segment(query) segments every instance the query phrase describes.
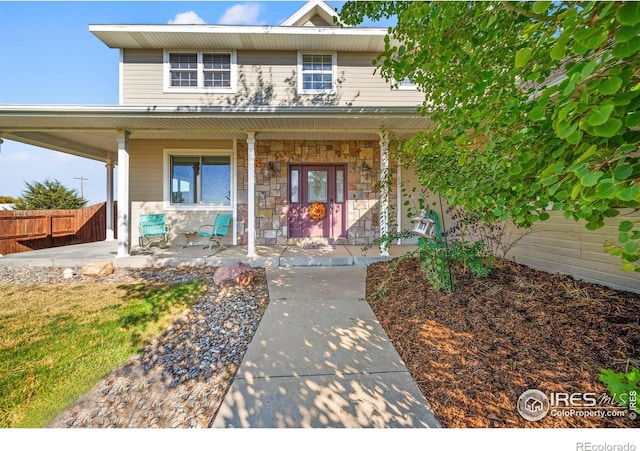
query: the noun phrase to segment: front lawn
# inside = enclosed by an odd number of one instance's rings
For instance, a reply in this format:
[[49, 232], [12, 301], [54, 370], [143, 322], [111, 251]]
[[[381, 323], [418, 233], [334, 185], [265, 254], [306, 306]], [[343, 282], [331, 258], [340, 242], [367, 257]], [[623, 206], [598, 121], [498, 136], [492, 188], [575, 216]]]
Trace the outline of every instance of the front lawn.
[[197, 281], [177, 284], [130, 283], [121, 285], [94, 283], [29, 286], [0, 285], [0, 427], [44, 427], [96, 383], [141, 349], [143, 344], [163, 329], [173, 319], [196, 301], [204, 292], [205, 286]]

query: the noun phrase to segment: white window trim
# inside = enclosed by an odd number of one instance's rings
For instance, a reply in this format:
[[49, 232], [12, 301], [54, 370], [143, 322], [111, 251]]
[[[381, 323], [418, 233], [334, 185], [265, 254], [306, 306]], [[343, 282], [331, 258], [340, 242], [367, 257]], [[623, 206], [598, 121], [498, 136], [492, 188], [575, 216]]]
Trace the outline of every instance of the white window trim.
[[[165, 50], [163, 57], [163, 67], [164, 89], [164, 93], [237, 93], [237, 51], [221, 50], [202, 51], [186, 50]], [[197, 87], [179, 87], [171, 86], [171, 75], [169, 57], [173, 53], [184, 53], [197, 54]], [[226, 88], [216, 87], [204, 87], [204, 75], [203, 54], [230, 54], [231, 67], [230, 72], [230, 87]]]
[[[337, 78], [337, 52], [302, 51], [298, 51], [297, 56], [297, 94], [336, 94]], [[332, 59], [332, 88], [329, 90], [317, 90], [319, 89], [307, 90], [303, 89], [303, 55], [331, 55]]]
[[[237, 169], [236, 145], [234, 141], [233, 149], [169, 148], [163, 149], [163, 209], [167, 211], [224, 211], [233, 212], [235, 218], [236, 213], [237, 193], [236, 173]], [[210, 204], [203, 203], [193, 204], [171, 204], [171, 156], [229, 156], [231, 165], [230, 190], [230, 205]]]

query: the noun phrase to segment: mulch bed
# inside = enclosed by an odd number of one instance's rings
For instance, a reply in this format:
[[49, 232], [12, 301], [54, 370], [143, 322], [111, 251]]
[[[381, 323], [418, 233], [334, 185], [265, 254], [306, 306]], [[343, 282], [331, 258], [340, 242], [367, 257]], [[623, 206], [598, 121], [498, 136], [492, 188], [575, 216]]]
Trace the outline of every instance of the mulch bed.
[[[522, 418], [516, 408], [517, 399], [524, 391], [534, 388], [547, 393], [607, 393], [606, 387], [598, 379], [602, 367], [624, 372], [629, 359], [640, 360], [640, 295], [614, 290], [561, 275], [541, 272], [501, 259], [486, 279], [476, 279], [467, 274], [455, 273], [455, 294], [435, 292], [424, 279], [418, 259], [408, 258], [397, 262], [394, 271], [389, 261], [370, 265], [367, 274], [367, 300], [444, 427], [525, 427], [563, 428], [572, 427], [640, 427], [640, 419], [569, 416], [548, 416], [535, 422]], [[383, 296], [379, 289], [383, 281], [386, 288]]]

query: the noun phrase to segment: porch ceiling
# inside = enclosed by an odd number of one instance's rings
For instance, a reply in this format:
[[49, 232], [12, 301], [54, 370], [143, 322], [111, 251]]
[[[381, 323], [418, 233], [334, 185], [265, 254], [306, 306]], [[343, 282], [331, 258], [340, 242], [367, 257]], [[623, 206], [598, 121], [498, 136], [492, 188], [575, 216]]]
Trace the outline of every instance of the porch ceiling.
[[192, 140], [199, 139], [245, 139], [248, 131], [254, 131], [257, 139], [298, 139], [313, 140], [317, 139], [366, 140], [378, 139], [380, 130], [384, 129], [394, 136], [401, 138], [407, 138], [426, 128], [429, 121], [412, 108], [364, 108], [318, 107], [254, 108], [181, 107], [175, 108], [104, 106], [100, 107], [56, 106], [0, 106], [0, 137], [100, 161], [110, 160], [117, 163], [117, 135], [124, 130], [130, 132], [130, 139]]

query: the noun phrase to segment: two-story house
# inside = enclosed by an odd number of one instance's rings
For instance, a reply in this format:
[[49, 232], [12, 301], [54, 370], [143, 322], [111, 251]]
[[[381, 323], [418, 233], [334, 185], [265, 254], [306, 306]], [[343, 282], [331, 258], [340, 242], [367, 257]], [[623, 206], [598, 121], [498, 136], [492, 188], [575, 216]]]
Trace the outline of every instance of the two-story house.
[[[48, 111], [31, 107], [17, 108], [14, 123], [5, 115], [2, 132], [8, 138], [105, 161], [109, 169], [118, 165], [118, 256], [126, 256], [138, 237], [139, 214], [164, 212], [173, 231], [192, 229], [211, 222], [217, 212], [233, 212], [232, 244], [248, 245], [248, 256], [256, 255], [256, 245], [284, 244], [292, 240], [310, 238], [359, 245], [370, 244], [389, 224], [389, 203], [396, 203], [396, 190], [379, 180], [389, 171], [397, 181], [397, 166], [389, 167], [389, 139], [410, 137], [426, 126], [427, 120], [416, 111], [424, 96], [411, 86], [393, 87], [373, 71], [372, 60], [384, 47], [385, 28], [339, 27], [336, 12], [323, 1], [311, 0], [279, 26], [179, 25], [90, 25], [88, 30], [109, 47], [120, 51], [119, 105], [111, 107], [69, 107]], [[310, 219], [308, 207], [320, 201], [327, 210], [324, 219]]]
[[[366, 246], [395, 226], [399, 230], [412, 228], [402, 194], [420, 186], [412, 169], [403, 169], [389, 158], [390, 144], [429, 129], [429, 120], [416, 111], [425, 96], [408, 83], [395, 87], [375, 73], [372, 61], [385, 46], [386, 27], [339, 27], [337, 13], [322, 0], [311, 0], [278, 26], [182, 25], [90, 25], [88, 30], [107, 46], [119, 51], [119, 104], [107, 106], [78, 106], [0, 105], [0, 137], [105, 162], [107, 175], [107, 204], [114, 201], [114, 165], [118, 165], [118, 257], [126, 257], [138, 242], [138, 226], [141, 213], [164, 213], [172, 231], [171, 239], [183, 242], [180, 231], [196, 230], [202, 225], [211, 223], [218, 212], [232, 213], [232, 235], [225, 238], [230, 244], [247, 246], [247, 257], [256, 257], [258, 245], [276, 245], [304, 239]], [[640, 291], [637, 273], [621, 272], [619, 260], [603, 253], [603, 242], [615, 240], [620, 218], [613, 218], [597, 233], [587, 231], [582, 224], [565, 221], [559, 212], [550, 212], [551, 220], [535, 225], [531, 233], [514, 232], [508, 257], [539, 269], [562, 272], [613, 286]], [[309, 216], [310, 206], [319, 203], [326, 209], [323, 218]], [[114, 236], [113, 218], [108, 217], [108, 238]]]

